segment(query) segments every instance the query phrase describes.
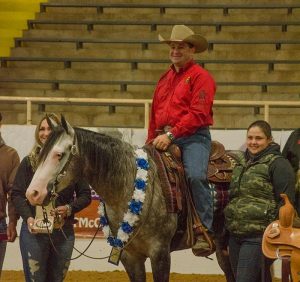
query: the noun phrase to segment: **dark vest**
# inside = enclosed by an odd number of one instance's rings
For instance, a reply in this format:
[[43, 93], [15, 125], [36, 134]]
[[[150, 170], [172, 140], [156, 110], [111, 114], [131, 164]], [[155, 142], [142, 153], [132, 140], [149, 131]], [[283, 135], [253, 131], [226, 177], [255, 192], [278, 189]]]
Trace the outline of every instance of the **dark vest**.
[[226, 228], [233, 234], [239, 236], [249, 236], [263, 233], [268, 224], [275, 220], [278, 208], [275, 201], [273, 189], [269, 174], [269, 168], [271, 163], [280, 156], [279, 155], [269, 154], [252, 163], [247, 164], [244, 155], [240, 156], [240, 162], [235, 166], [230, 186], [230, 200], [224, 211]]

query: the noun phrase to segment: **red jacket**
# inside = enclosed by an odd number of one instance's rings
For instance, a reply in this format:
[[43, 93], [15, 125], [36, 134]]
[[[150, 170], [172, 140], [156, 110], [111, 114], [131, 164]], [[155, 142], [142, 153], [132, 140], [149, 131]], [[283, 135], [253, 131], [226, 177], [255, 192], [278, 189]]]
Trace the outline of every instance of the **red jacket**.
[[193, 61], [191, 61], [177, 73], [173, 66], [163, 75], [158, 82], [154, 95], [152, 106], [147, 142], [155, 138], [158, 134], [157, 130], [161, 130], [167, 125], [172, 127], [171, 131], [175, 138], [192, 135], [198, 129], [202, 127], [208, 126], [213, 124], [213, 115], [212, 108], [216, 87], [214, 80], [208, 72]]

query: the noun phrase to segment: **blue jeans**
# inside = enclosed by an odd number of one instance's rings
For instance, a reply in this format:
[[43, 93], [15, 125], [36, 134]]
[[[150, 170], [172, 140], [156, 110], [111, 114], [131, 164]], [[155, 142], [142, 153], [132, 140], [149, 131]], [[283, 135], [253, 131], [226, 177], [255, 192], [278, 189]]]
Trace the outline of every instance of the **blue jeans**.
[[[0, 278], [1, 276], [1, 275], [4, 259], [6, 251], [7, 241], [5, 240], [0, 241]], [[0, 232], [3, 233], [7, 231], [7, 226], [5, 218], [0, 220]]]
[[55, 250], [53, 247], [48, 234], [31, 234], [28, 229], [27, 225], [24, 221], [21, 226], [20, 237], [20, 248], [22, 257], [24, 274], [26, 282], [32, 281], [39, 282], [59, 282], [63, 281], [67, 273], [69, 266], [75, 239], [73, 225], [66, 225], [62, 228], [67, 238], [65, 238], [62, 232], [58, 229], [54, 229], [52, 234], [50, 234]]
[[213, 196], [207, 178], [207, 170], [211, 145], [211, 138], [209, 129], [207, 126], [206, 128], [198, 129], [196, 133], [191, 136], [178, 138], [173, 142], [179, 146], [182, 152], [182, 156], [184, 168], [189, 187], [190, 187], [195, 207], [203, 225], [210, 231], [212, 231], [213, 215]]
[[[271, 275], [269, 271], [270, 267], [273, 262], [273, 260], [265, 258], [262, 252], [262, 236], [241, 238], [235, 237], [230, 235], [229, 242], [229, 256], [231, 265], [237, 282], [271, 282]], [[263, 264], [268, 270], [268, 274], [263, 273]]]

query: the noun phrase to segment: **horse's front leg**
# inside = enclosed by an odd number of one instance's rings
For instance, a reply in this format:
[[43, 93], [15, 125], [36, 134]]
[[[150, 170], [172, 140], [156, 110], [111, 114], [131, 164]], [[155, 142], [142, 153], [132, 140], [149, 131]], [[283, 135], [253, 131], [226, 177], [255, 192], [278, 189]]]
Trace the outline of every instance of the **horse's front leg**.
[[125, 251], [124, 250], [121, 259], [121, 261], [124, 266], [127, 273], [131, 282], [145, 282], [146, 280], [146, 276], [145, 265], [146, 257], [142, 257], [134, 254], [131, 254]]
[[153, 281], [156, 282], [168, 282], [169, 280], [170, 270], [171, 258], [170, 253], [170, 249], [162, 246], [159, 248], [157, 248], [157, 252], [156, 252], [150, 256], [151, 264], [153, 275]]

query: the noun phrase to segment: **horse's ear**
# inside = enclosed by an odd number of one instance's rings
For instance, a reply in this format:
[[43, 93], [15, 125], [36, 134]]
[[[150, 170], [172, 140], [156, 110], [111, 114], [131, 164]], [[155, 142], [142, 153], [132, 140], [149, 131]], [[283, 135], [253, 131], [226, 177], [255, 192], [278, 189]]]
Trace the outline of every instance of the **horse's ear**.
[[52, 131], [53, 131], [54, 127], [54, 126], [51, 119], [49, 117], [47, 113], [46, 115], [46, 119], [48, 124]]
[[62, 126], [65, 130], [68, 135], [68, 125], [66, 121], [64, 116], [62, 114], [61, 116], [61, 122]]

